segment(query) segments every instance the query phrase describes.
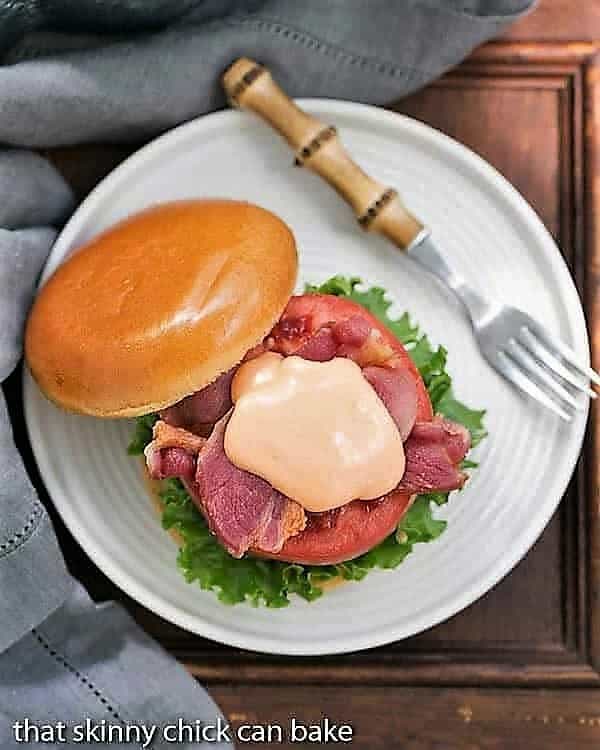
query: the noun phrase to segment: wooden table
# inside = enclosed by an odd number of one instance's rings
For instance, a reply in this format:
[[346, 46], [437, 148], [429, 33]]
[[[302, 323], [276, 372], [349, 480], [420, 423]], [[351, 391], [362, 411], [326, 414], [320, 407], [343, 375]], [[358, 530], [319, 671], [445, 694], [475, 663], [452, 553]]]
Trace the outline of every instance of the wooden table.
[[[54, 513], [54, 519], [71, 569], [97, 598], [113, 597], [123, 601], [143, 627], [189, 667], [209, 689], [233, 722], [289, 722], [290, 714], [311, 722], [327, 714], [334, 722], [349, 722], [355, 727], [354, 749], [507, 748], [533, 750], [596, 748], [600, 747], [600, 560], [597, 457], [600, 433], [597, 410], [593, 415], [583, 455], [560, 509], [529, 554], [503, 582], [472, 606], [444, 624], [404, 642], [353, 655], [309, 659], [268, 657], [214, 644], [169, 625], [128, 599], [93, 566]], [[538, 9], [501, 40], [484, 46], [459, 68], [421, 92], [391, 107], [427, 122], [467, 144], [495, 165], [529, 200], [558, 241], [583, 296], [595, 348], [595, 364], [600, 366], [600, 246], [595, 223], [600, 206], [600, 1], [543, 0]], [[132, 149], [111, 146], [64, 149], [49, 154], [81, 196]], [[17, 377], [10, 387], [19, 443], [38, 487], [42, 488], [18, 416]]]

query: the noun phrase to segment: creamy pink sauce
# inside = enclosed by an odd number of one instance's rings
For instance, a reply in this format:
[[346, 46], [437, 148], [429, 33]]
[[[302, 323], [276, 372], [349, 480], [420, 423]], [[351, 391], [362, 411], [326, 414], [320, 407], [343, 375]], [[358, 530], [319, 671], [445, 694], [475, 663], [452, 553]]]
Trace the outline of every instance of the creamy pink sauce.
[[312, 512], [321, 512], [339, 507], [355, 499], [369, 500], [382, 496], [394, 489], [404, 474], [405, 466], [404, 449], [398, 429], [383, 403], [363, 376], [359, 366], [348, 358], [335, 358], [326, 362], [313, 362], [295, 356], [285, 357], [275, 353], [267, 353], [240, 366], [232, 384], [232, 396], [235, 406], [225, 433], [225, 452], [232, 463], [265, 479], [274, 487]]

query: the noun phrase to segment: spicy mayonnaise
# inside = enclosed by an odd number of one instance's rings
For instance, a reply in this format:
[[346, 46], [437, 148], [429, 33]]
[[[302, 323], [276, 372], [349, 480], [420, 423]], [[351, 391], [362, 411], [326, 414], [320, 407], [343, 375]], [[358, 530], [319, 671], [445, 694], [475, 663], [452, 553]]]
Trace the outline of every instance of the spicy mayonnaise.
[[232, 396], [235, 406], [225, 433], [225, 452], [232, 463], [267, 480], [271, 485], [312, 512], [320, 512], [341, 506], [355, 499], [375, 499], [393, 490], [403, 476], [405, 465], [403, 445], [398, 429], [383, 403], [363, 376], [359, 365], [346, 358], [335, 358], [326, 362], [309, 361], [295, 356], [285, 358], [275, 353], [266, 353], [240, 366], [232, 384]]

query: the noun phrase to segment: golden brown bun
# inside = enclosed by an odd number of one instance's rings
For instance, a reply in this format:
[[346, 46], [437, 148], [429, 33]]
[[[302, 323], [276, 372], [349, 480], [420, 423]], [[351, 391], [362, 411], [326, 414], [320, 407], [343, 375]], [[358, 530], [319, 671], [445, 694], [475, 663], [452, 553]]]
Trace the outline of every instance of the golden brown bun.
[[223, 200], [190, 200], [159, 205], [123, 221], [90, 242], [59, 267], [40, 292], [30, 314], [25, 335], [25, 354], [30, 370], [43, 392], [58, 405], [75, 412], [104, 417], [126, 417], [144, 414], [172, 404], [206, 385], [241, 360], [246, 352], [264, 338], [278, 320], [293, 291], [297, 270], [295, 239], [287, 226], [269, 211], [247, 203]]

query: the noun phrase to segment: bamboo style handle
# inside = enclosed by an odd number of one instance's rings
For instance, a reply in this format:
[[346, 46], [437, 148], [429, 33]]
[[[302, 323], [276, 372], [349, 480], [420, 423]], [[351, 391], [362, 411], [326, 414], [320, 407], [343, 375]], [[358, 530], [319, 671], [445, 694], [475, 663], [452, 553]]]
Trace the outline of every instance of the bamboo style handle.
[[423, 225], [409, 212], [394, 189], [383, 185], [366, 174], [351, 158], [342, 145], [335, 128], [327, 125], [300, 109], [275, 82], [267, 68], [247, 58], [239, 58], [223, 75], [222, 82], [230, 102], [233, 106], [253, 111], [264, 119], [285, 138], [296, 154], [295, 164], [305, 166], [325, 179], [351, 206], [361, 227], [366, 230], [380, 232], [402, 249], [406, 249], [424, 229]]

